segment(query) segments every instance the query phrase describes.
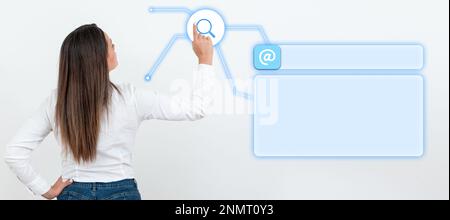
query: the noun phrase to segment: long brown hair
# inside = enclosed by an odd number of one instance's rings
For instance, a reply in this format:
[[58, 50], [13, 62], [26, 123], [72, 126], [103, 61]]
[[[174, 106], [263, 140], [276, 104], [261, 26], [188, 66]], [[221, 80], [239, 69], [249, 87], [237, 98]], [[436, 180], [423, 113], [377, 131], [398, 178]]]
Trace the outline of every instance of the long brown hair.
[[108, 107], [111, 101], [111, 95], [116, 86], [110, 81], [107, 58], [108, 56], [108, 47], [104, 32], [94, 24], [90, 24], [81, 26], [69, 34], [64, 40], [60, 50], [59, 67], [59, 75], [57, 91], [57, 98], [55, 119], [56, 119], [56, 129], [66, 150], [70, 150], [76, 162], [87, 162], [94, 161], [96, 157], [96, 150], [100, 129], [102, 116], [108, 112]]

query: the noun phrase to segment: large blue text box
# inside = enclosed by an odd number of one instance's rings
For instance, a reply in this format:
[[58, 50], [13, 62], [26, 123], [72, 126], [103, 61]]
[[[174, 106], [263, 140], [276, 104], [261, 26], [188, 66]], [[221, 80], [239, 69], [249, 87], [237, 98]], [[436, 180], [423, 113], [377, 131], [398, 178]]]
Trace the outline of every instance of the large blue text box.
[[253, 143], [255, 156], [384, 156], [407, 156], [416, 157], [422, 155], [424, 146], [423, 97], [423, 78], [419, 75], [295, 75], [284, 76], [267, 75], [257, 75], [254, 81], [254, 94]]
[[423, 68], [424, 64], [424, 49], [421, 45], [415, 44], [388, 44], [384, 45], [378, 44], [313, 44], [280, 44], [282, 60], [280, 70], [310, 69], [330, 69], [335, 70], [339, 69], [384, 70], [388, 69], [393, 70], [418, 70]]

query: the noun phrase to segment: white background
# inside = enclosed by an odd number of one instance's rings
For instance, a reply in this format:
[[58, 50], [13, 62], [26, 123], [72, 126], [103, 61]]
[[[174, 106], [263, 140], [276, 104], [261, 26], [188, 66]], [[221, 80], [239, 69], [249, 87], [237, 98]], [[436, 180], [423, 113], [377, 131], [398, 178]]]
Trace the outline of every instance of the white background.
[[[134, 165], [140, 190], [144, 199], [449, 199], [449, 43], [449, 2], [444, 0], [342, 0], [212, 1], [150, 1], [146, 0], [124, 1], [103, 0], [99, 1], [14, 0], [0, 2], [0, 145], [5, 146], [28, 116], [32, 113], [56, 85], [59, 47], [67, 34], [80, 25], [87, 23], [97, 23], [115, 41], [120, 65], [112, 74], [113, 81], [133, 83], [136, 87], [147, 87], [166, 92], [172, 79], [189, 78], [195, 60], [188, 41], [181, 41], [175, 45], [150, 83], [143, 82], [144, 76], [173, 34], [183, 32], [187, 16], [180, 14], [147, 14], [147, 6], [184, 6], [195, 9], [204, 6], [213, 7], [222, 12], [227, 23], [238, 24], [253, 23], [263, 25], [272, 41], [318, 42], [418, 42], [426, 46], [427, 63], [423, 72], [426, 80], [426, 155], [419, 159], [258, 159], [253, 156], [250, 144], [250, 116], [243, 114], [214, 115], [197, 122], [174, 122], [152, 121], [143, 123], [137, 136], [134, 150]], [[222, 44], [225, 55], [232, 71], [239, 78], [247, 78], [252, 75], [251, 60], [251, 47], [261, 39], [255, 32], [228, 32]], [[33, 154], [32, 161], [35, 167], [48, 181], [53, 182], [61, 172], [59, 150], [52, 135], [50, 135]], [[4, 163], [0, 163], [0, 199], [33, 199]], [[219, 79], [224, 75], [216, 55], [215, 66]]]

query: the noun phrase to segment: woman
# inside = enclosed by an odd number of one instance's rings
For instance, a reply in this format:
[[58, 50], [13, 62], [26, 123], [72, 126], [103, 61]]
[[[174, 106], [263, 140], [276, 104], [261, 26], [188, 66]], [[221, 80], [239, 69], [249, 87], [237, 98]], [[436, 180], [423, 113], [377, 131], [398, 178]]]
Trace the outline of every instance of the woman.
[[[57, 198], [62, 200], [71, 199], [141, 199], [131, 165], [131, 148], [134, 142], [134, 138], [140, 123], [144, 120], [154, 119], [173, 120], [196, 120], [204, 117], [205, 103], [207, 92], [204, 85], [213, 74], [211, 65], [213, 53], [211, 38], [199, 35], [194, 25], [193, 49], [199, 61], [198, 69], [194, 73], [194, 88], [191, 98], [174, 103], [170, 98], [156, 93], [137, 89], [128, 84], [115, 85], [109, 81], [109, 72], [118, 65], [113, 43], [107, 34], [94, 24], [81, 26], [68, 35], [61, 46], [59, 65], [59, 76], [57, 89], [47, 99], [41, 107], [25, 124], [7, 146], [5, 161], [20, 180], [34, 193], [49, 199]], [[53, 185], [48, 184], [32, 167], [29, 161], [31, 153], [52, 130], [58, 142], [62, 147], [62, 174]]]

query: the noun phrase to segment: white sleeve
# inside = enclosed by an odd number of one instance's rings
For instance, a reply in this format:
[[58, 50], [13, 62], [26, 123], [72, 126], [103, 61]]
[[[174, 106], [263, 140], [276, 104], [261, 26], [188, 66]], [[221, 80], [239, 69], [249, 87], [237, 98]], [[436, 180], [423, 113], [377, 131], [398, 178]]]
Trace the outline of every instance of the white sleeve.
[[136, 89], [135, 92], [137, 112], [141, 120], [157, 119], [164, 120], [172, 120], [176, 121], [187, 120], [197, 120], [203, 118], [205, 115], [206, 108], [211, 99], [209, 95], [212, 85], [212, 79], [214, 76], [213, 67], [210, 65], [200, 64], [194, 72], [193, 92], [187, 97], [172, 97], [165, 95], [163, 95], [153, 91], [148, 91], [141, 89]]
[[45, 138], [52, 130], [47, 111], [50, 100], [48, 97], [45, 102], [40, 107], [26, 122], [8, 144], [6, 148], [6, 152], [4, 157], [5, 161], [21, 182], [27, 186], [30, 191], [37, 195], [41, 195], [47, 192], [52, 187], [31, 167], [30, 158], [32, 152]]

